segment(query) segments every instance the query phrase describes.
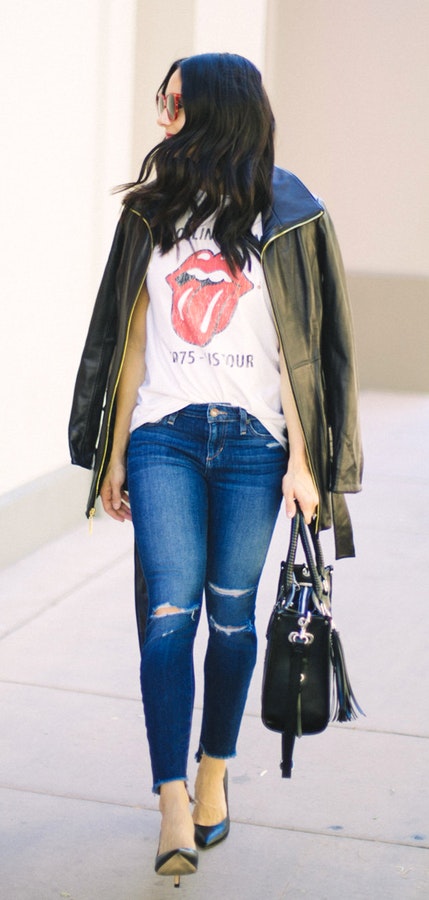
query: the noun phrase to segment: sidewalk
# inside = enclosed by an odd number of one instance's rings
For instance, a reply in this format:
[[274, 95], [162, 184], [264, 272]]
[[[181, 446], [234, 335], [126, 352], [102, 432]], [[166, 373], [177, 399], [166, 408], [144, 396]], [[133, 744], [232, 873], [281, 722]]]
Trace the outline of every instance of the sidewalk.
[[[366, 393], [361, 399], [366, 462], [364, 493], [350, 499], [358, 558], [335, 563], [334, 612], [342, 636], [353, 687], [368, 716], [350, 725], [332, 725], [324, 734], [297, 741], [293, 779], [280, 779], [280, 736], [267, 731], [260, 722], [260, 689], [266, 625], [273, 604], [279, 564], [286, 550], [288, 526], [281, 516], [261, 582], [258, 606], [259, 658], [248, 701], [236, 759], [229, 764], [232, 830], [225, 844], [201, 854], [198, 874], [183, 879], [178, 899], [245, 900], [326, 900], [412, 900], [429, 896], [429, 731], [428, 670], [429, 396]], [[159, 827], [158, 803], [153, 796], [139, 690], [137, 642], [133, 614], [132, 530], [99, 516], [89, 538], [86, 524], [0, 573], [0, 688], [2, 704], [0, 795], [2, 807], [0, 830], [0, 897], [4, 900], [160, 900], [174, 896], [173, 879], [156, 876], [153, 870]], [[201, 707], [201, 670], [205, 637], [203, 621], [196, 644], [197, 695], [192, 748], [196, 749]], [[326, 561], [333, 561], [332, 537], [323, 534]], [[189, 775], [192, 788], [195, 766], [191, 754]]]

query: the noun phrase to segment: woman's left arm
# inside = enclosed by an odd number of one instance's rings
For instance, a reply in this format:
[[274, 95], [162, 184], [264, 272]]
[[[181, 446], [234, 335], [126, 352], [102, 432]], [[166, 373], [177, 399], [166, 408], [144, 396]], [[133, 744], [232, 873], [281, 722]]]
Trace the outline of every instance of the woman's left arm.
[[287, 471], [282, 482], [282, 489], [288, 517], [293, 518], [296, 511], [296, 501], [298, 502], [302, 511], [306, 522], [310, 523], [317, 509], [319, 501], [317, 490], [312, 477], [308, 462], [304, 437], [283, 353], [280, 350], [281, 398], [283, 411], [285, 418], [288, 435], [289, 449], [289, 455]]
[[361, 490], [363, 460], [358, 409], [358, 378], [352, 317], [343, 262], [334, 227], [327, 210], [317, 223], [319, 266], [322, 286], [323, 306], [321, 349], [326, 412], [332, 440], [331, 465], [329, 489], [335, 493], [353, 493]]
[[149, 297], [146, 285], [144, 285], [137, 300], [132, 317], [127, 345], [117, 392], [115, 422], [112, 447], [108, 466], [100, 490], [100, 495], [105, 512], [118, 522], [132, 519], [129, 506], [128, 493], [124, 488], [126, 477], [126, 457], [130, 434], [131, 417], [137, 400], [138, 387], [143, 383], [145, 374], [146, 324], [146, 319]]

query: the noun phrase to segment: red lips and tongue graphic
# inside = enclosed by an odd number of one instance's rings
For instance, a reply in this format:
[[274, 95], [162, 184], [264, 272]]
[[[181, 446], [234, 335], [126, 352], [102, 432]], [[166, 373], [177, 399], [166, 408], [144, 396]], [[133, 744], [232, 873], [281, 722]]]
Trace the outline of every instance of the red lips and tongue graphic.
[[169, 275], [166, 279], [173, 292], [172, 305], [172, 325], [178, 336], [188, 343], [203, 347], [207, 345], [217, 333], [222, 332], [229, 323], [241, 296], [253, 288], [252, 284], [240, 270], [233, 276], [221, 254], [214, 254], [209, 249], [190, 255], [179, 268]]

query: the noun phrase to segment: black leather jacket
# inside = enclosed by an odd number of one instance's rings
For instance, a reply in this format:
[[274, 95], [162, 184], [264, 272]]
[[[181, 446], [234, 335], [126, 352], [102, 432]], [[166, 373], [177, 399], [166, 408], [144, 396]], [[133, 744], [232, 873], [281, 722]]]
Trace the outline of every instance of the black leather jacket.
[[[305, 439], [310, 466], [320, 497], [318, 528], [325, 529], [334, 524], [337, 558], [354, 555], [351, 525], [343, 495], [361, 490], [362, 458], [359, 428], [356, 368], [351, 317], [341, 256], [331, 221], [325, 208], [293, 174], [276, 168], [273, 179], [274, 200], [272, 208], [265, 217], [261, 249], [261, 259], [276, 322]], [[135, 207], [125, 207], [117, 227], [109, 257], [97, 297], [77, 377], [69, 428], [69, 439], [72, 463], [95, 469], [86, 514], [94, 516], [94, 505], [109, 459], [113, 434], [116, 394], [125, 352], [132, 313], [146, 275], [153, 247], [150, 227], [136, 198]]]

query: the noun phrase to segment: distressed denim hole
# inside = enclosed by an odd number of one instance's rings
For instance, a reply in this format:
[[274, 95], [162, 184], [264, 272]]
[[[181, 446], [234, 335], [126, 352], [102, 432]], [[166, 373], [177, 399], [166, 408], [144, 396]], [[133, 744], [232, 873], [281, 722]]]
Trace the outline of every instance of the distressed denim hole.
[[210, 628], [217, 632], [230, 636], [246, 632], [252, 632], [253, 628], [250, 622], [246, 622], [246, 624], [241, 626], [223, 626], [216, 622], [217, 621], [210, 615], [209, 622]]
[[254, 588], [242, 589], [230, 589], [222, 588], [209, 582], [208, 586], [212, 592], [221, 596], [228, 596], [234, 599], [237, 599], [253, 593]]
[[167, 617], [165, 616], [180, 614], [178, 615], [186, 614], [190, 615], [193, 619], [195, 613], [198, 611], [199, 606], [194, 606], [190, 608], [177, 607], [169, 603], [162, 604], [153, 610], [153, 617]]

